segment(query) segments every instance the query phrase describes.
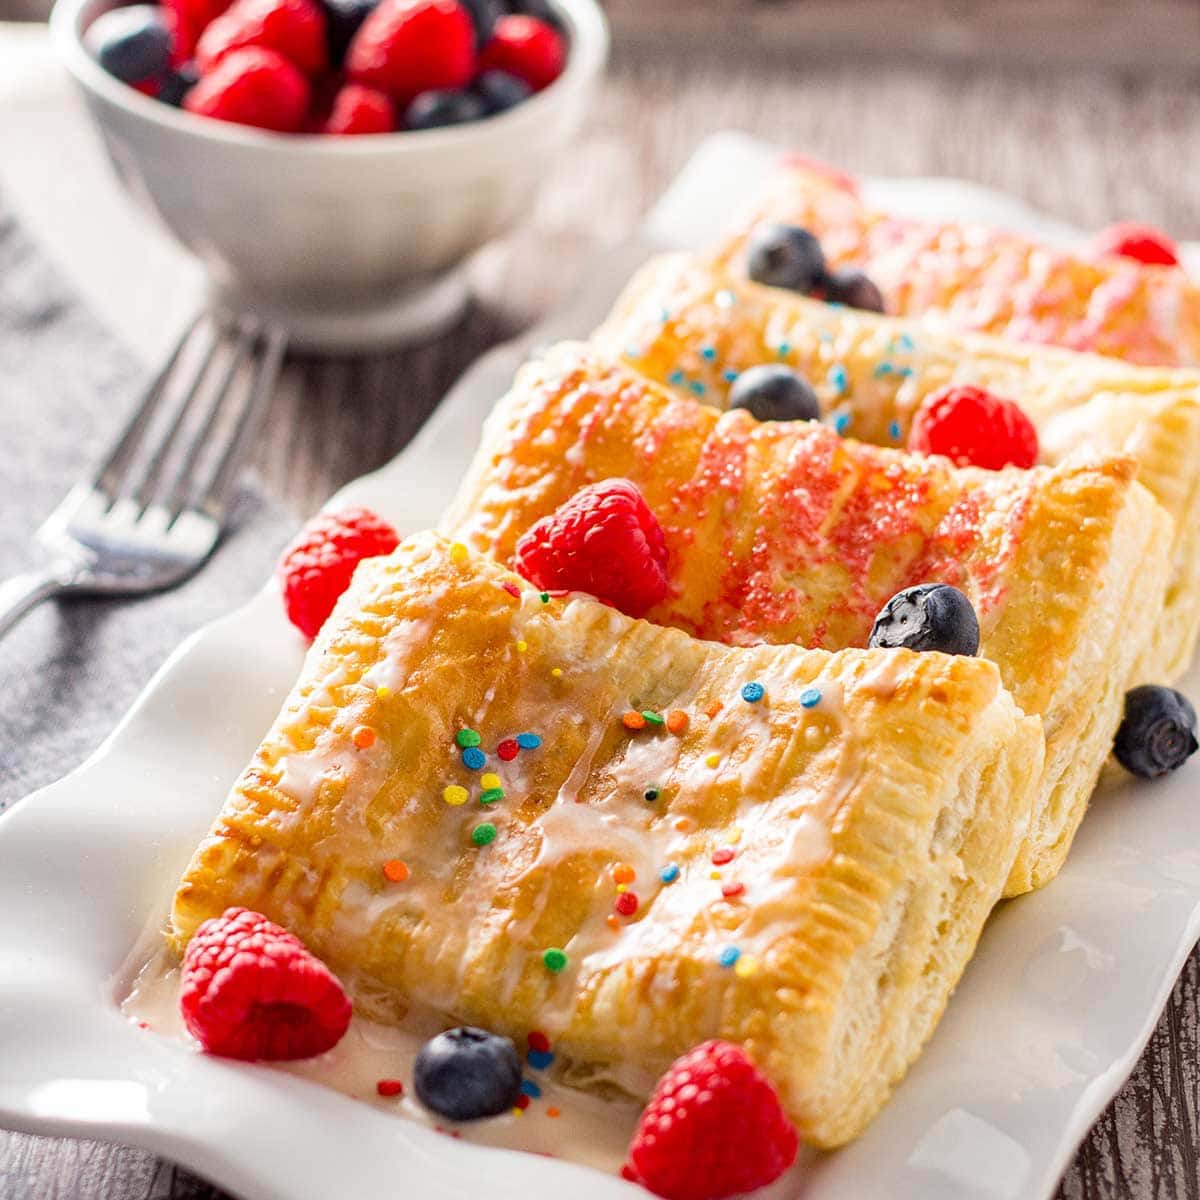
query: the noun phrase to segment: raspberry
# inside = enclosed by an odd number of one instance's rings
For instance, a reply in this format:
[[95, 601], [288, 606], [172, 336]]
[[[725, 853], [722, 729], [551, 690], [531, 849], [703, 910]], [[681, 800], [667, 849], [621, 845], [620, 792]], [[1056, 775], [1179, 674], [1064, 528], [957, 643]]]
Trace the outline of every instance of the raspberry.
[[213, 71], [205, 76], [184, 97], [183, 108], [195, 114], [279, 132], [295, 132], [301, 128], [309, 102], [310, 90], [307, 80], [293, 64], [275, 51], [258, 47], [246, 47], [226, 53]]
[[566, 59], [566, 47], [563, 37], [549, 23], [521, 14], [501, 16], [496, 23], [492, 39], [485, 47], [480, 58], [480, 70], [499, 70], [521, 79], [537, 92], [544, 88], [561, 75]]
[[1093, 240], [1091, 250], [1094, 257], [1108, 257], [1117, 256], [1130, 258], [1145, 264], [1169, 266], [1179, 265], [1178, 251], [1174, 242], [1167, 234], [1151, 226], [1132, 222], [1121, 222], [1108, 227], [1097, 234]]
[[326, 42], [325, 17], [314, 0], [234, 0], [233, 4], [210, 24], [199, 39], [196, 55], [197, 65], [202, 75], [211, 72], [223, 56], [234, 49], [255, 46], [276, 51], [309, 76], [319, 74], [326, 66]]
[[220, 917], [203, 922], [187, 946], [182, 969], [179, 1005], [187, 1028], [207, 1052], [244, 1060], [286, 1060], [312, 1057], [333, 1048], [345, 1033], [351, 1019], [351, 1004], [337, 978], [294, 936], [259, 913], [233, 906]]
[[230, 0], [163, 0], [163, 6], [174, 33], [173, 60], [177, 66], [192, 57], [199, 39], [209, 24], [229, 7]]
[[944, 455], [960, 466], [972, 465], [995, 470], [1010, 465], [1028, 468], [1036, 464], [1039, 451], [1037, 431], [1016, 402], [995, 396], [975, 386], [949, 385], [926, 397], [913, 420], [907, 443], [909, 449], [919, 453]]
[[798, 1135], [783, 1110], [772, 1086], [738, 1045], [715, 1040], [701, 1044], [675, 1062], [661, 1078], [637, 1126], [623, 1175], [668, 1200], [717, 1200], [769, 1185], [793, 1164], [799, 1149]]
[[283, 592], [285, 608], [290, 621], [308, 637], [315, 637], [349, 584], [356, 566], [363, 559], [390, 553], [398, 544], [399, 539], [394, 529], [375, 514], [364, 508], [353, 507], [330, 513], [321, 513], [307, 523], [281, 557], [277, 572]]
[[455, 0], [383, 0], [366, 18], [351, 42], [346, 58], [346, 68], [349, 79], [384, 91], [405, 107], [419, 93], [433, 89], [456, 89], [466, 86], [475, 71], [474, 29], [468, 11]]
[[385, 133], [395, 130], [395, 118], [391, 100], [385, 93], [359, 84], [350, 83], [343, 86], [335, 96], [331, 112], [323, 126], [324, 133], [346, 135]]
[[583, 488], [551, 514], [536, 522], [518, 541], [514, 558], [515, 569], [538, 588], [586, 591], [631, 616], [638, 616], [663, 600], [668, 592], [666, 548], [662, 528], [635, 485], [625, 479], [610, 479]]

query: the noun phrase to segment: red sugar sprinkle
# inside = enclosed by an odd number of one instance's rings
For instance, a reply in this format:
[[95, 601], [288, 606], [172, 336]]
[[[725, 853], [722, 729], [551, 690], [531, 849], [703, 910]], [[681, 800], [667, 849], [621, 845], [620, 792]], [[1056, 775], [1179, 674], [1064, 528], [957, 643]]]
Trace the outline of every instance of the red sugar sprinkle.
[[527, 1044], [529, 1049], [541, 1053], [549, 1052], [551, 1048], [551, 1044], [550, 1040], [546, 1034], [540, 1031], [531, 1031], [527, 1037]]
[[528, 1108], [530, 1104], [530, 1097], [524, 1094], [522, 1094], [517, 1097], [513, 1107], [523, 1110]]
[[745, 890], [745, 885], [740, 882], [727, 882], [722, 887], [722, 895], [726, 898], [733, 898], [742, 894]]
[[718, 866], [726, 864], [732, 861], [735, 856], [735, 851], [731, 848], [723, 847], [716, 850], [712, 853], [711, 860], [713, 864]]
[[377, 1093], [383, 1097], [393, 1097], [401, 1095], [404, 1089], [403, 1081], [396, 1079], [382, 1079], [377, 1082], [376, 1087]]
[[520, 598], [520, 588], [515, 584], [511, 582], [504, 582], [501, 586], [507, 593], [516, 598]]
[[503, 761], [510, 761], [516, 758], [519, 752], [519, 746], [515, 739], [510, 738], [500, 742], [497, 748], [497, 755]]
[[619, 914], [626, 916], [631, 916], [636, 913], [639, 903], [637, 895], [631, 891], [626, 891], [619, 894], [616, 898], [614, 907]]

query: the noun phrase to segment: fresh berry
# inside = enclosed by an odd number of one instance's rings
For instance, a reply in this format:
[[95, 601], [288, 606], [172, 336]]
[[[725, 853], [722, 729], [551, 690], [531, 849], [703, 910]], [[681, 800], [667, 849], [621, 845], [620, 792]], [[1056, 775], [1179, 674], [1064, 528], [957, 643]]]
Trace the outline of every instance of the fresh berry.
[[193, 62], [187, 62], [170, 71], [163, 80], [157, 97], [160, 101], [176, 107], [182, 106], [185, 96], [199, 82], [199, 73]]
[[500, 0], [458, 0], [469, 12], [475, 32], [475, 50], [481, 50], [491, 40], [496, 22], [504, 12]]
[[481, 53], [480, 65], [483, 70], [501, 70], [520, 78], [536, 92], [550, 85], [562, 72], [566, 59], [566, 44], [561, 34], [551, 25], [534, 17], [518, 14], [502, 16], [497, 22], [492, 39]]
[[359, 84], [350, 83], [341, 87], [334, 98], [330, 114], [322, 126], [323, 132], [331, 134], [349, 135], [387, 133], [395, 130], [395, 117], [392, 102], [385, 93]]
[[1156, 778], [1178, 769], [1197, 749], [1197, 716], [1192, 704], [1178, 691], [1158, 685], [1142, 685], [1126, 693], [1123, 719], [1114, 741], [1114, 755], [1127, 771], [1144, 778]]
[[174, 33], [174, 61], [179, 64], [193, 57], [199, 38], [210, 23], [228, 8], [231, 0], [163, 0], [163, 10]]
[[480, 119], [487, 114], [482, 99], [471, 92], [451, 90], [432, 90], [419, 94], [406, 108], [404, 116], [404, 127], [411, 130], [421, 130], [467, 123]]
[[466, 86], [475, 72], [474, 28], [467, 10], [455, 0], [382, 0], [363, 22], [346, 55], [346, 70], [351, 79], [388, 93], [403, 106], [422, 92], [438, 89], [458, 89]]
[[169, 68], [172, 50], [172, 38], [161, 7], [149, 4], [137, 4], [113, 9], [101, 14], [88, 28], [84, 41], [102, 68], [121, 81], [130, 84], [162, 77]]
[[666, 547], [662, 528], [635, 485], [625, 479], [610, 479], [583, 488], [554, 512], [535, 523], [518, 541], [514, 558], [517, 571], [540, 588], [586, 591], [631, 616], [638, 616], [665, 599], [668, 592]]
[[1146, 264], [1169, 266], [1177, 266], [1179, 262], [1177, 246], [1167, 234], [1151, 226], [1132, 222], [1121, 222], [1113, 225], [1099, 232], [1092, 241], [1092, 256], [1103, 258], [1116, 256], [1130, 258]]
[[907, 441], [908, 448], [916, 453], [944, 455], [960, 466], [970, 465], [996, 470], [1012, 465], [1028, 469], [1036, 464], [1039, 452], [1038, 436], [1035, 427], [1016, 403], [970, 385], [948, 385], [925, 398], [913, 419]]
[[395, 530], [375, 514], [364, 508], [352, 507], [333, 512], [319, 514], [306, 524], [282, 556], [277, 571], [282, 588], [287, 615], [294, 625], [308, 637], [315, 637], [349, 584], [356, 566], [363, 559], [390, 553], [399, 543]]
[[341, 67], [351, 41], [365, 19], [376, 6], [379, 0], [321, 0], [325, 15], [327, 47], [329, 62], [335, 69]]
[[279, 132], [296, 132], [302, 127], [309, 101], [310, 90], [307, 80], [293, 64], [275, 51], [257, 47], [247, 47], [227, 53], [213, 71], [205, 76], [184, 97], [183, 108], [194, 114]]
[[183, 962], [179, 1003], [188, 1032], [210, 1053], [243, 1060], [286, 1060], [312, 1057], [330, 1050], [344, 1035], [351, 1019], [351, 1004], [336, 976], [294, 936], [259, 913], [236, 907], [201, 924], [188, 945]]
[[852, 308], [879, 313], [885, 312], [885, 303], [881, 292], [872, 280], [863, 272], [854, 270], [843, 270], [829, 273], [823, 282], [822, 288], [825, 300], [831, 303], [840, 303]]
[[212, 71], [223, 56], [232, 50], [252, 46], [275, 50], [310, 77], [325, 69], [327, 61], [325, 17], [315, 0], [234, 0], [233, 4], [205, 30], [198, 43], [196, 61], [202, 76]]
[[739, 375], [729, 393], [729, 407], [745, 409], [758, 421], [810, 421], [820, 419], [820, 405], [816, 393], [804, 378], [789, 367], [779, 364], [764, 364], [747, 369]]
[[507, 72], [498, 70], [488, 70], [481, 73], [473, 85], [473, 89], [483, 102], [487, 114], [492, 115], [514, 107], [528, 99], [532, 92], [528, 84]]
[[714, 1200], [754, 1191], [773, 1182], [794, 1163], [799, 1147], [798, 1135], [782, 1107], [773, 1086], [738, 1045], [715, 1040], [702, 1044], [674, 1062], [658, 1083], [637, 1125], [623, 1174], [667, 1200]]
[[497, 1115], [512, 1108], [520, 1095], [522, 1067], [515, 1046], [510, 1040], [474, 1027], [458, 1027], [442, 1033], [425, 1043], [417, 1054], [413, 1071], [413, 1085], [420, 1102], [440, 1116], [456, 1121], [469, 1121]]
[[979, 651], [980, 631], [977, 617], [971, 602], [959, 589], [947, 584], [927, 583], [908, 588], [891, 597], [877, 617], [869, 637], [868, 646], [872, 648], [905, 648], [917, 651], [937, 651], [948, 654], [974, 656]]
[[784, 288], [809, 295], [825, 283], [827, 266], [819, 240], [809, 231], [800, 227], [783, 224], [766, 224], [758, 227], [750, 236], [747, 247], [747, 268], [750, 279], [763, 284]]

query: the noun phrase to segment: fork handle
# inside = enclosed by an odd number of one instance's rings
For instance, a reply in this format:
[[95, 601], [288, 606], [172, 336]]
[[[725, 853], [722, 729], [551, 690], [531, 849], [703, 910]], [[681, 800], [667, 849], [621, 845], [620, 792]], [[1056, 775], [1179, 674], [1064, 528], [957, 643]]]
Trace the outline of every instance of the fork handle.
[[7, 633], [28, 611], [43, 601], [66, 589], [67, 582], [60, 567], [56, 563], [46, 567], [21, 574], [0, 583], [0, 637]]

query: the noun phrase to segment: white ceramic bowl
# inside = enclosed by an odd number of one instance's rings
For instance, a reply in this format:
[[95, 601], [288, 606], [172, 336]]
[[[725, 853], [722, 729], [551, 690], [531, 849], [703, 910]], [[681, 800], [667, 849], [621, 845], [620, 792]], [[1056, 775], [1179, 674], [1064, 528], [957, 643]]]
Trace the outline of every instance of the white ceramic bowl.
[[94, 18], [114, 5], [114, 0], [58, 0], [50, 20], [57, 51], [82, 91], [118, 174], [131, 194], [159, 217], [206, 266], [215, 302], [254, 309], [287, 325], [293, 343], [321, 349], [361, 349], [429, 336], [456, 319], [468, 295], [460, 267], [469, 255], [527, 213], [544, 172], [578, 126], [608, 53], [608, 26], [595, 0], [552, 0], [570, 39], [568, 64], [556, 83], [510, 111], [476, 123], [436, 130], [356, 137], [280, 135], [195, 116], [146, 97], [104, 72], [84, 48], [83, 35]]

